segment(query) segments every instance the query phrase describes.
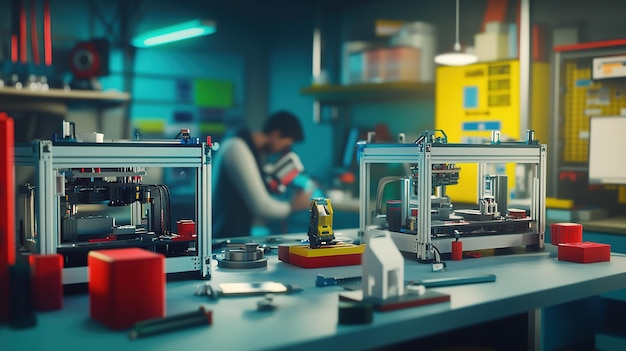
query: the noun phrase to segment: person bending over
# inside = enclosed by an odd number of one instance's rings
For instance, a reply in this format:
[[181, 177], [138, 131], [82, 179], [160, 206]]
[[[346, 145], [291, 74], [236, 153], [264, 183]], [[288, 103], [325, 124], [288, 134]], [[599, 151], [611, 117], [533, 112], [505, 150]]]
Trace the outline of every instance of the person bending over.
[[311, 194], [302, 190], [296, 191], [290, 201], [285, 201], [277, 199], [272, 196], [264, 179], [263, 168], [266, 156], [276, 153], [280, 153], [290, 149], [293, 144], [304, 140], [303, 128], [297, 118], [292, 114], [286, 111], [281, 111], [271, 115], [265, 123], [261, 131], [253, 132], [246, 128], [241, 129], [231, 136], [224, 139], [219, 151], [215, 152], [212, 190], [213, 194], [212, 204], [213, 214], [213, 238], [251, 236], [252, 226], [256, 220], [273, 220], [286, 218], [293, 212], [308, 208]]

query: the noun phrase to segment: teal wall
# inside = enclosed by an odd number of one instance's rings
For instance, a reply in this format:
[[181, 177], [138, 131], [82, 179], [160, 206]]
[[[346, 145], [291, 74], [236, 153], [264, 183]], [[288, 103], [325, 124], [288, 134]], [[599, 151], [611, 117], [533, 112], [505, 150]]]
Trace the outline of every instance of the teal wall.
[[[178, 80], [202, 78], [231, 80], [234, 87], [234, 106], [226, 112], [225, 118], [259, 128], [268, 114], [281, 109], [291, 110], [300, 117], [307, 135], [305, 142], [295, 147], [302, 157], [307, 173], [327, 187], [332, 183], [333, 171], [343, 150], [342, 137], [349, 126], [372, 130], [377, 124], [385, 123], [392, 134], [406, 133], [409, 138], [434, 125], [434, 98], [399, 101], [391, 103], [361, 101], [338, 108], [336, 119], [329, 117], [330, 109], [324, 109], [324, 123], [313, 123], [313, 98], [300, 93], [301, 88], [311, 85], [312, 47], [313, 26], [320, 24], [323, 33], [322, 63], [333, 83], [338, 83], [340, 74], [340, 43], [345, 40], [378, 40], [373, 33], [373, 23], [377, 18], [427, 21], [437, 24], [440, 51], [444, 51], [454, 39], [454, 1], [414, 1], [400, 0], [378, 1], [321, 1], [318, 7], [314, 1], [272, 1], [272, 5], [258, 1], [190, 1], [177, 2], [152, 0], [144, 2], [131, 21], [132, 31], [138, 32], [157, 26], [195, 17], [214, 18], [218, 24], [218, 32], [213, 35], [161, 48], [137, 50], [135, 63], [131, 71], [125, 71], [121, 47], [113, 43], [110, 57], [110, 75], [101, 79], [105, 89], [124, 89], [124, 77], [131, 75], [133, 101], [130, 111], [131, 119], [155, 117], [164, 119], [176, 131], [172, 118], [174, 111], [185, 111], [197, 115], [198, 109], [191, 104], [176, 104], [175, 84]], [[626, 2], [611, 2], [611, 7], [596, 6], [582, 0], [566, 1], [533, 2], [533, 19], [548, 28], [577, 25], [580, 29], [581, 40], [592, 41], [613, 39], [623, 37], [626, 22], [621, 19]], [[90, 1], [72, 0], [53, 0], [52, 5], [54, 60], [56, 70], [67, 75], [67, 53], [77, 41], [110, 35], [114, 38], [118, 33], [109, 33], [99, 19], [88, 15]], [[463, 0], [461, 4], [461, 40], [470, 42], [472, 33], [478, 32], [486, 0]], [[0, 3], [0, 60], [8, 58], [8, 36], [11, 20], [8, 0]], [[132, 1], [93, 1], [102, 15], [113, 27], [117, 26], [117, 6]]]
[[[330, 123], [315, 124], [313, 118], [313, 100], [307, 96], [303, 96], [299, 91], [312, 83], [312, 50], [313, 22], [312, 18], [290, 18], [283, 22], [272, 31], [271, 36], [268, 86], [269, 92], [269, 106], [271, 111], [286, 109], [291, 111], [301, 118], [301, 122], [305, 131], [305, 142], [294, 147], [295, 150], [301, 157], [307, 173], [312, 177], [323, 182], [328, 181], [329, 167], [332, 163], [333, 151], [333, 127]], [[290, 28], [286, 32], [284, 28]]]
[[[308, 135], [306, 142], [295, 148], [301, 154], [309, 173], [316, 178], [328, 183], [329, 171], [336, 163], [336, 156], [343, 151], [341, 140], [346, 128], [352, 126], [370, 128], [383, 121], [393, 133], [416, 134], [433, 126], [434, 112], [433, 99], [408, 101], [390, 104], [374, 103], [359, 103], [340, 109], [338, 118], [318, 125], [313, 123], [312, 97], [300, 95], [300, 89], [311, 84], [312, 28], [318, 22], [323, 28], [323, 66], [328, 71], [331, 82], [339, 82], [340, 43], [345, 40], [379, 40], [373, 33], [374, 20], [382, 18], [432, 22], [438, 27], [438, 46], [441, 51], [448, 50], [454, 40], [454, 1], [417, 1], [399, 0], [377, 1], [298, 1], [276, 0], [265, 2], [248, 0], [228, 1], [208, 1], [192, 0], [177, 2], [155, 0], [139, 2], [127, 1], [107, 1], [51, 0], [55, 66], [62, 72], [67, 72], [66, 52], [78, 41], [98, 37], [119, 35], [117, 6], [140, 4], [131, 21], [131, 31], [139, 32], [161, 25], [196, 17], [212, 18], [218, 22], [218, 32], [214, 35], [150, 51], [138, 50], [132, 93], [137, 100], [130, 110], [131, 118], [154, 116], [170, 118], [174, 110], [195, 111], [193, 106], [165, 103], [174, 100], [173, 85], [178, 78], [223, 78], [232, 80], [235, 88], [235, 106], [227, 112], [227, 119], [239, 120], [255, 128], [260, 127], [268, 114], [279, 109], [290, 109], [300, 116]], [[533, 2], [533, 19], [547, 28], [578, 25], [582, 41], [604, 40], [622, 37], [626, 24], [621, 18], [623, 2], [612, 2], [610, 7], [596, 6], [582, 0], [566, 1]], [[463, 0], [461, 4], [461, 42], [471, 43], [480, 26], [487, 0]], [[111, 55], [111, 75], [102, 80], [105, 88], [123, 89], [126, 74], [119, 45], [113, 45]], [[8, 0], [0, 3], [0, 60], [8, 57], [8, 36], [11, 20]], [[111, 34], [96, 16], [89, 16], [89, 4], [94, 3], [102, 15], [115, 29]], [[549, 42], [550, 33], [547, 29], [546, 35]]]

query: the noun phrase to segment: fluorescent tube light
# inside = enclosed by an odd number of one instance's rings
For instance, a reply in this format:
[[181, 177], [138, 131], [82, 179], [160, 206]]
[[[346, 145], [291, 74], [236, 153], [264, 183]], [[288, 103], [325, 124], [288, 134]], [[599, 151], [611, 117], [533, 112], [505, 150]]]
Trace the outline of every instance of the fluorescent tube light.
[[136, 37], [132, 41], [132, 46], [143, 48], [155, 46], [196, 37], [212, 34], [216, 32], [216, 25], [214, 21], [200, 20], [194, 20], [166, 27], [147, 32]]

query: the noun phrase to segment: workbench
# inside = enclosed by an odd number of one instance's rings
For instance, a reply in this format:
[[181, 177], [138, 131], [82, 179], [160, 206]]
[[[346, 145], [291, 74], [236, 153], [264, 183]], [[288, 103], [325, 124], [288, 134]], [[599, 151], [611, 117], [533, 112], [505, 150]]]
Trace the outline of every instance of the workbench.
[[[386, 312], [374, 312], [373, 323], [360, 325], [338, 325], [338, 295], [345, 290], [338, 286], [315, 287], [317, 273], [329, 277], [343, 277], [361, 275], [361, 266], [304, 269], [279, 261], [275, 250], [268, 255], [268, 267], [239, 270], [219, 268], [214, 259], [210, 284], [216, 287], [218, 283], [272, 281], [302, 286], [303, 292], [273, 296], [277, 308], [272, 311], [257, 311], [257, 303], [263, 296], [225, 297], [212, 301], [206, 297], [194, 295], [195, 287], [205, 281], [172, 277], [168, 280], [166, 294], [167, 315], [171, 315], [195, 310], [202, 306], [213, 311], [213, 324], [130, 341], [127, 331], [111, 331], [89, 317], [89, 295], [85, 292], [65, 295], [63, 310], [37, 313], [37, 327], [16, 331], [0, 324], [0, 341], [3, 350], [141, 350], [364, 350], [406, 343], [418, 339], [436, 340], [441, 335], [441, 342], [449, 341], [445, 334], [491, 321], [500, 321], [517, 316], [523, 319], [522, 327], [512, 331], [520, 337], [511, 341], [528, 340], [528, 345], [515, 344], [509, 349], [543, 349], [547, 334], [554, 338], [556, 330], [567, 330], [567, 324], [557, 328], [541, 324], [543, 312], [551, 306], [562, 305], [626, 287], [626, 257], [621, 254], [612, 254], [610, 262], [579, 264], [557, 260], [555, 247], [547, 243], [544, 251], [511, 253], [508, 248], [504, 254], [484, 255], [480, 258], [466, 258], [460, 261], [447, 261], [447, 271], [433, 273], [431, 266], [409, 258], [405, 259], [405, 280], [415, 280], [491, 273], [497, 276], [496, 282], [436, 288], [432, 290], [450, 295], [450, 301]], [[294, 234], [279, 237], [270, 246], [280, 242], [287, 243], [306, 238], [306, 234]], [[337, 237], [354, 237], [356, 230], [337, 231]], [[575, 324], [580, 322], [570, 318], [561, 322]], [[576, 312], [581, 321], [585, 318], [581, 310]], [[577, 335], [567, 335], [573, 341]]]

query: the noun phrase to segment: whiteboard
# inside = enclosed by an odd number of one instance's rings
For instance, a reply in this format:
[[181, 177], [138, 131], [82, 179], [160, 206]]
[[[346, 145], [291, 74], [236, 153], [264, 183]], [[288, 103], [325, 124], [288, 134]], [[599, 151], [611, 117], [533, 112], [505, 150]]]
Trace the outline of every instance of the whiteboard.
[[590, 118], [589, 151], [589, 184], [626, 184], [626, 116], [598, 116]]

